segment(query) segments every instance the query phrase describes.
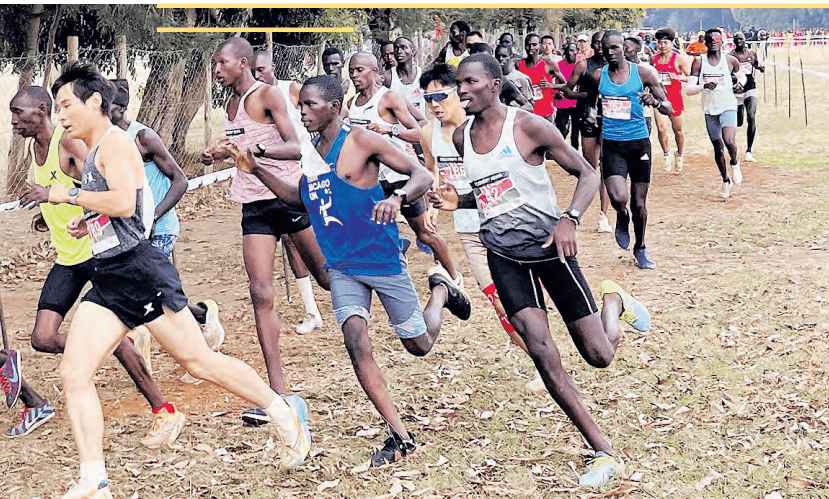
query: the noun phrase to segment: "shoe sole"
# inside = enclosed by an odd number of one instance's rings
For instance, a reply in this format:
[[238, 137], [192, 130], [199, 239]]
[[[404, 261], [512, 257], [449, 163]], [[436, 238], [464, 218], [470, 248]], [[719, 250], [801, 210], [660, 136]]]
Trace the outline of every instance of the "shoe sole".
[[[298, 428], [301, 433], [301, 437], [304, 441], [304, 453], [302, 448], [298, 451], [292, 448], [290, 449], [292, 453], [296, 453], [299, 459], [296, 463], [290, 462], [286, 464], [283, 457], [283, 467], [290, 469], [294, 469], [298, 467], [303, 463], [310, 452], [312, 442], [311, 437], [310, 430], [307, 425], [307, 420], [308, 414], [307, 403], [300, 397], [296, 395], [284, 397], [289, 406], [293, 409], [297, 416]], [[293, 462], [295, 459], [291, 459]]]
[[[209, 347], [214, 351], [218, 351], [225, 339], [225, 331], [219, 319], [219, 312], [217, 303], [212, 300], [206, 300], [203, 302], [207, 308], [206, 320], [204, 328], [205, 336]], [[215, 346], [211, 344], [211, 338], [215, 344]], [[218, 336], [218, 340], [213, 339]], [[207, 318], [210, 315], [210, 319]]]
[[[447, 290], [447, 295], [450, 293], [449, 286], [451, 286], [461, 294], [466, 299], [470, 306], [470, 315], [471, 317], [471, 300], [468, 294], [464, 288], [456, 285], [442, 266], [437, 265], [431, 269], [428, 274], [430, 278], [434, 275], [441, 277], [443, 281], [439, 281], [438, 285], [443, 285]], [[462, 320], [468, 320], [469, 317], [465, 318], [460, 317], [450, 310], [451, 313]]]
[[270, 419], [266, 416], [248, 415], [242, 415], [241, 418], [243, 422], [247, 425], [256, 427], [265, 425], [270, 423]]
[[43, 418], [35, 422], [26, 432], [16, 435], [9, 435], [4, 433], [4, 436], [8, 438], [16, 438], [25, 436], [29, 434], [52, 418], [55, 414], [54, 410]]

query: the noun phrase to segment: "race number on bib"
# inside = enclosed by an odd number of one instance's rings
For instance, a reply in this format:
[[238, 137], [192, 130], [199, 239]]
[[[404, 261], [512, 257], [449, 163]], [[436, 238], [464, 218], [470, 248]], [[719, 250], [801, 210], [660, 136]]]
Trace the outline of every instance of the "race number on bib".
[[119, 242], [117, 235], [109, 217], [105, 215], [101, 215], [90, 213], [91, 216], [86, 220], [88, 231], [92, 244], [92, 248], [93, 254], [98, 254], [118, 246]]
[[602, 95], [602, 109], [603, 117], [618, 120], [631, 120], [631, 110], [632, 104], [630, 98], [623, 96], [612, 96]]
[[442, 156], [438, 156], [436, 159], [439, 165], [439, 173], [449, 182], [467, 181], [466, 171], [463, 162], [463, 158], [458, 156], [452, 156], [448, 157]]
[[501, 172], [479, 179], [470, 183], [473, 189], [478, 208], [487, 220], [498, 216], [508, 212], [524, 204], [519, 192], [515, 187], [512, 181], [509, 177], [509, 172]]
[[542, 89], [541, 87], [537, 85], [533, 85], [532, 87], [533, 93], [533, 99], [535, 100], [539, 100], [543, 99], [543, 94]]
[[663, 85], [668, 86], [672, 84], [672, 80], [671, 75], [669, 72], [659, 72], [660, 81]]
[[740, 64], [740, 68], [744, 75], [750, 75], [753, 69], [753, 66], [751, 61], [747, 61], [749, 62], [741, 62]]
[[[726, 84], [726, 75], [722, 74], [703, 74], [702, 80], [704, 84], [713, 83], [720, 85]], [[730, 85], [730, 78], [728, 82]]]

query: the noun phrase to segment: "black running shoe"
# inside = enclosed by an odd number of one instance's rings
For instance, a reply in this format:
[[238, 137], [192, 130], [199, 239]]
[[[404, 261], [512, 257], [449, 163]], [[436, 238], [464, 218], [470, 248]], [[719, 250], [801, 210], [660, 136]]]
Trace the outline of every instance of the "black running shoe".
[[405, 442], [401, 436], [392, 430], [390, 437], [385, 440], [383, 447], [371, 455], [371, 467], [377, 467], [396, 462], [406, 457], [409, 452], [414, 452], [417, 446], [415, 442], [415, 434], [408, 432], [409, 440]]
[[255, 407], [243, 411], [241, 418], [244, 423], [250, 426], [259, 426], [264, 425], [270, 423], [270, 419], [266, 413], [261, 408]]
[[615, 233], [615, 239], [620, 248], [625, 249], [629, 248], [630, 240], [629, 226], [630, 220], [629, 215], [625, 215], [617, 214]]
[[432, 290], [439, 285], [443, 285], [447, 289], [448, 295], [447, 299], [444, 305], [452, 314], [464, 321], [469, 319], [471, 315], [471, 306], [470, 299], [465, 290], [453, 281], [441, 265], [436, 265], [429, 270], [429, 288]]

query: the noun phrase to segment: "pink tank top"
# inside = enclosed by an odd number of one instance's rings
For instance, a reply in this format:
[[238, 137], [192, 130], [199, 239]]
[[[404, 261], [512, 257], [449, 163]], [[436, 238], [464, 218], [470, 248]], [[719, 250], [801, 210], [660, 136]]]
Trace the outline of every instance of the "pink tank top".
[[[576, 62], [572, 64], [567, 63], [563, 58], [562, 60], [558, 61], [558, 65], [563, 77], [567, 80], [570, 78], [574, 69]], [[565, 98], [554, 101], [555, 107], [559, 109], [563, 109], [572, 108], [576, 106], [576, 102], [577, 101]]]
[[[241, 96], [235, 119], [231, 120], [225, 111], [225, 124], [226, 136], [235, 140], [243, 149], [260, 144], [266, 148], [278, 145], [284, 142], [275, 124], [265, 124], [254, 121], [247, 113], [245, 109], [246, 98], [264, 83], [257, 81]], [[274, 199], [276, 195], [269, 189], [254, 175], [241, 172], [236, 173], [231, 183], [230, 190], [230, 199], [235, 202], [243, 204], [261, 200]], [[257, 160], [269, 171], [292, 185], [297, 185], [302, 174], [299, 161], [287, 160], [278, 160], [262, 157]]]

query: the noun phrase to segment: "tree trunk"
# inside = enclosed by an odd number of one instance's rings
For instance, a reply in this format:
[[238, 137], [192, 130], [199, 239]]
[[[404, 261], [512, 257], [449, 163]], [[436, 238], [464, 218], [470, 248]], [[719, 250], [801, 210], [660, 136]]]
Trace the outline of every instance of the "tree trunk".
[[53, 63], [53, 50], [58, 24], [60, 20], [63, 6], [62, 4], [58, 4], [56, 8], [50, 29], [47, 42], [47, 49], [43, 83], [43, 87], [48, 90], [57, 78], [57, 71]]

